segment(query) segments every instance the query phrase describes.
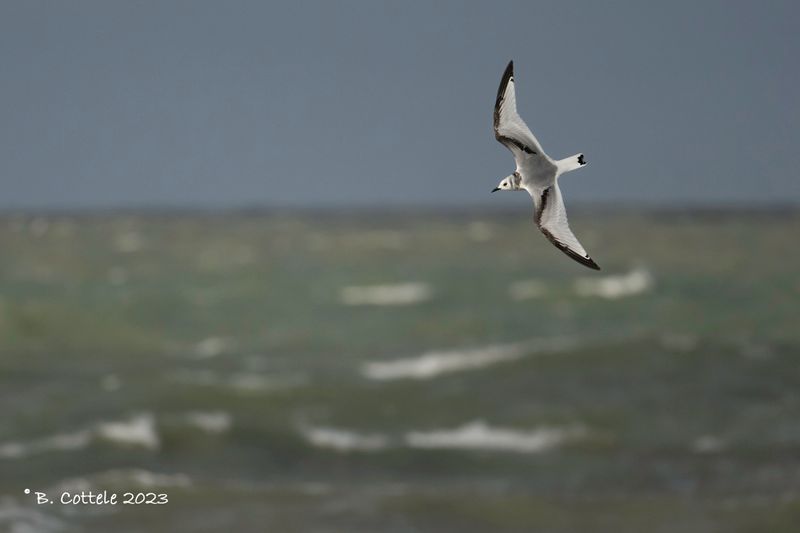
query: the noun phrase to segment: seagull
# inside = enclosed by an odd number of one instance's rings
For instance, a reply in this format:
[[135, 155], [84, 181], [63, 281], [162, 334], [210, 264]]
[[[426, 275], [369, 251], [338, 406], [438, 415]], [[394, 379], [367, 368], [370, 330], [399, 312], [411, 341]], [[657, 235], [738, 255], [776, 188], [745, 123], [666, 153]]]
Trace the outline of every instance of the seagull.
[[516, 169], [514, 173], [504, 178], [492, 192], [504, 190], [526, 190], [533, 199], [535, 210], [535, 222], [544, 235], [558, 248], [574, 260], [591, 269], [600, 270], [600, 268], [591, 258], [569, 228], [566, 211], [557, 179], [563, 174], [585, 166], [586, 161], [582, 152], [561, 160], [554, 160], [547, 155], [536, 138], [517, 112], [513, 66], [513, 61], [510, 61], [502, 77], [498, 91], [494, 111], [494, 128], [495, 138], [512, 152], [516, 163]]

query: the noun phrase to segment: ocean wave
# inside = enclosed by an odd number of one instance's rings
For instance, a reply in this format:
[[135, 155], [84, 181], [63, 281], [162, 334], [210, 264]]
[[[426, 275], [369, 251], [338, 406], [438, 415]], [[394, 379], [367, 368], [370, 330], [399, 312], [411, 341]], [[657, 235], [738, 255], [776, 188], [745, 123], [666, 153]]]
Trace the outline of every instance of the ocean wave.
[[0, 444], [0, 459], [16, 459], [39, 454], [51, 451], [70, 451], [82, 449], [88, 445], [92, 438], [92, 432], [89, 430], [82, 430], [70, 433], [62, 433], [25, 443], [19, 442], [9, 442]]
[[653, 280], [651, 274], [647, 271], [643, 269], [635, 269], [626, 274], [587, 278], [581, 278], [575, 281], [574, 286], [575, 293], [580, 296], [589, 297], [599, 297], [609, 299], [617, 299], [642, 293], [647, 291], [653, 286]]
[[405, 283], [362, 286], [350, 286], [342, 288], [340, 292], [340, 300], [342, 304], [351, 306], [366, 305], [384, 306], [397, 305], [408, 305], [420, 303], [429, 299], [432, 293], [429, 285], [421, 282], [405, 282]]
[[575, 425], [564, 427], [545, 426], [527, 430], [497, 427], [492, 427], [480, 419], [452, 429], [412, 430], [393, 440], [390, 436], [378, 433], [361, 433], [348, 429], [329, 427], [307, 427], [302, 430], [303, 435], [309, 443], [316, 447], [332, 449], [339, 452], [362, 451], [380, 451], [392, 448], [471, 450], [525, 453], [538, 453], [548, 451], [565, 443], [581, 439], [587, 432], [583, 426]]
[[114, 469], [102, 472], [92, 477], [94, 483], [114, 486], [125, 485], [133, 485], [145, 488], [184, 488], [192, 486], [192, 480], [188, 475], [181, 473], [163, 473], [155, 472], [143, 469], [131, 468], [133, 469]]
[[354, 451], [375, 451], [385, 449], [389, 444], [389, 439], [383, 435], [375, 434], [362, 434], [347, 430], [328, 427], [312, 427], [303, 429], [303, 433], [306, 439], [314, 446], [333, 449], [341, 452]]
[[160, 444], [160, 439], [156, 428], [155, 417], [149, 413], [142, 413], [134, 416], [127, 420], [121, 421], [104, 422], [97, 425], [96, 430], [97, 436], [101, 439], [125, 446], [140, 447], [151, 450], [155, 450], [159, 448]]
[[406, 434], [406, 441], [409, 446], [414, 448], [435, 449], [457, 449], [505, 451], [527, 453], [534, 453], [546, 451], [558, 446], [567, 441], [579, 438], [585, 434], [585, 430], [579, 426], [563, 428], [553, 427], [542, 427], [526, 431], [504, 428], [491, 427], [482, 421], [478, 420], [453, 429], [442, 429], [427, 431], [416, 431]]
[[193, 486], [193, 481], [188, 475], [181, 473], [162, 473], [136, 468], [129, 468], [125, 469], [112, 469], [82, 476], [64, 479], [51, 486], [47, 492], [55, 493], [88, 491], [102, 487], [130, 487], [153, 488], [185, 488]]
[[573, 344], [565, 339], [554, 339], [547, 341], [540, 340], [511, 344], [486, 346], [479, 348], [428, 352], [416, 357], [398, 359], [389, 361], [376, 361], [364, 363], [361, 368], [362, 375], [374, 380], [417, 379], [429, 379], [447, 373], [476, 369], [504, 362], [512, 361], [537, 352], [562, 349]]
[[72, 432], [58, 434], [26, 442], [12, 442], [0, 443], [0, 459], [19, 459], [54, 451], [76, 451], [86, 448], [95, 440], [101, 440], [127, 447], [141, 447], [151, 450], [159, 449], [160, 441], [153, 414], [148, 413], [142, 413], [125, 420], [117, 421], [101, 422], [92, 427]]
[[55, 517], [44, 513], [34, 508], [17, 504], [14, 498], [4, 497], [0, 499], [0, 530], [15, 533], [52, 533], [65, 530], [66, 524]]

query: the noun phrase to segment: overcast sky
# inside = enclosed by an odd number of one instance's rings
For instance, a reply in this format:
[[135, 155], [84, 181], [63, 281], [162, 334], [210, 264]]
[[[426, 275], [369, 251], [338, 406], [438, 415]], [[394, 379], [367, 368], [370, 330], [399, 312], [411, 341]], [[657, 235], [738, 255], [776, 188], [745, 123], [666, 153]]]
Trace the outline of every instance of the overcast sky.
[[618, 202], [634, 204], [800, 202], [800, 89], [800, 1], [715, 1], [323, 2], [149, 1], [48, 2], [0, 1], [0, 208], [111, 206], [234, 206], [479, 204], [516, 206], [531, 201], [521, 195], [488, 195], [499, 179], [513, 171], [512, 155], [494, 140], [491, 125], [495, 92], [507, 61], [515, 59], [519, 110], [552, 158], [584, 152], [590, 166], [564, 177], [561, 183], [569, 202]]

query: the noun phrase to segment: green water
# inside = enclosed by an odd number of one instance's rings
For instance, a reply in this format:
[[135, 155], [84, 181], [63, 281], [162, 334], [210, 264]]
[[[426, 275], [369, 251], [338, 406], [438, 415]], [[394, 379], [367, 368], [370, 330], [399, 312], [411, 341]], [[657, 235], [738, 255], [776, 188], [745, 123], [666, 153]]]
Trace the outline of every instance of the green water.
[[[800, 520], [800, 214], [731, 213], [599, 213], [572, 216], [573, 228], [603, 270], [597, 274], [569, 260], [535, 231], [528, 214], [332, 213], [3, 217], [0, 228], [0, 531], [58, 531], [483, 532], [487, 531], [596, 532], [795, 532]], [[455, 361], [510, 349], [513, 355], [407, 378], [371, 380], [367, 364], [418, 358], [434, 350]], [[64, 491], [154, 492], [168, 494], [167, 505], [93, 506], [39, 504], [24, 488], [57, 496]], [[430, 448], [414, 446], [411, 434], [447, 431], [464, 436], [470, 427], [528, 442], [549, 430], [558, 438], [521, 450], [495, 441]], [[422, 295], [405, 305], [346, 305], [345, 287], [417, 283]], [[521, 281], [534, 288], [525, 295], [513, 292]], [[310, 435], [320, 430], [330, 432], [320, 442]]]

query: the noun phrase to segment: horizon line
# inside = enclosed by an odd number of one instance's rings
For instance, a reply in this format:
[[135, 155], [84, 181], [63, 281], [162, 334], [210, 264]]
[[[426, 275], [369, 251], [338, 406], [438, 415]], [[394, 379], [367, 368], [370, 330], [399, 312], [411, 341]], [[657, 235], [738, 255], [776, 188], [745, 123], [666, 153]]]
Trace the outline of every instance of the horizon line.
[[[412, 205], [400, 203], [356, 204], [253, 204], [232, 205], [184, 205], [176, 204], [122, 205], [48, 206], [12, 206], [0, 207], [0, 218], [20, 216], [69, 216], [158, 215], [242, 215], [308, 214], [313, 213], [330, 215], [358, 214], [365, 215], [376, 214], [397, 215], [406, 212], [410, 214], [491, 215], [525, 212], [530, 208], [520, 206], [475, 204], [427, 204]], [[577, 214], [588, 213], [606, 214], [611, 212], [626, 213], [699, 213], [786, 214], [800, 212], [800, 202], [791, 201], [758, 203], [730, 202], [666, 203], [638, 202], [585, 202], [577, 201], [570, 204], [570, 211]]]

